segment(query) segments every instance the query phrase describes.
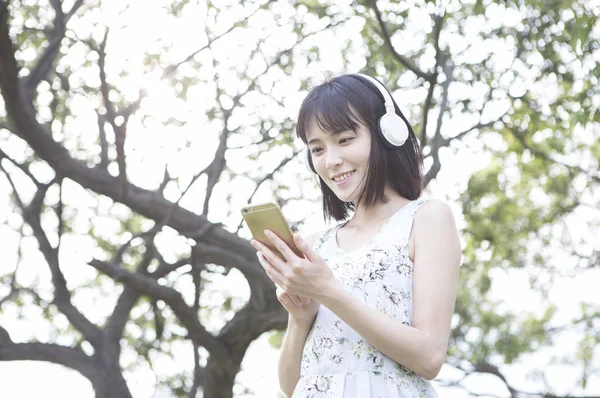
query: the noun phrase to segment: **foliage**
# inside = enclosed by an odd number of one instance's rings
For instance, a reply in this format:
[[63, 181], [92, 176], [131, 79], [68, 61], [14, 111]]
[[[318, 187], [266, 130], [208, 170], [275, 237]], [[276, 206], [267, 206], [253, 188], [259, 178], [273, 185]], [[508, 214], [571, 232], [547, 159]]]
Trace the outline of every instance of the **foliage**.
[[[137, 2], [102, 2], [0, 0], [0, 164], [2, 192], [10, 192], [0, 229], [6, 266], [0, 270], [0, 360], [38, 359], [73, 367], [90, 380], [98, 397], [133, 395], [127, 381], [148, 367], [156, 376], [156, 388], [166, 388], [175, 396], [231, 396], [248, 344], [266, 332], [273, 347], [280, 347], [287, 317], [249, 247], [237, 208], [251, 201], [277, 199], [300, 231], [318, 214], [318, 193], [296, 157], [302, 148], [294, 138], [294, 121], [300, 101], [311, 86], [331, 74], [357, 70], [381, 78], [411, 120], [425, 151], [427, 193], [445, 196], [459, 207], [464, 259], [447, 363], [460, 371], [460, 378], [442, 378], [439, 383], [469, 390], [468, 375], [481, 372], [504, 382], [512, 397], [527, 389], [507, 375], [512, 366], [525, 365], [539, 393], [555, 397], [568, 389], [543, 376], [552, 368], [571, 367], [579, 371], [578, 379], [565, 381], [585, 396], [590, 379], [598, 373], [599, 302], [582, 299], [577, 313], [563, 314], [566, 302], [555, 293], [564, 281], [599, 278], [600, 84], [598, 8], [591, 1], [541, 0], [405, 1], [212, 1], [202, 4], [186, 0], [145, 3], [150, 20], [140, 21]], [[17, 320], [46, 325], [48, 335], [20, 334]], [[533, 354], [550, 356], [547, 369], [526, 365]], [[557, 348], [567, 336], [577, 336], [576, 348], [563, 352]], [[520, 294], [532, 307], [518, 306]]]

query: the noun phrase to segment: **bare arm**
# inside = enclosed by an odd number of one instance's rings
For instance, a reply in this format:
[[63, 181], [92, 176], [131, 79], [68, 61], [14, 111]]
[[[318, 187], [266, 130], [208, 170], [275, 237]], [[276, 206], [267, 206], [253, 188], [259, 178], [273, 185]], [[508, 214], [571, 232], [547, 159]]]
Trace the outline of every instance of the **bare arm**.
[[337, 282], [331, 282], [326, 294], [318, 300], [328, 308], [376, 348], [397, 362], [414, 371], [420, 376], [429, 380], [435, 378], [445, 361], [452, 317], [457, 291], [461, 252], [459, 238], [451, 210], [447, 204], [437, 201], [430, 201], [422, 206], [416, 214], [413, 229], [414, 249], [413, 300], [413, 325], [409, 326], [402, 324], [375, 310], [346, 292]]
[[287, 397], [291, 397], [296, 386], [300, 378], [302, 353], [311, 325], [299, 325], [291, 319], [288, 323], [288, 327], [281, 350], [278, 365], [278, 370], [279, 382], [281, 390]]
[[[312, 326], [312, 323], [304, 323], [296, 321], [292, 316], [288, 316], [288, 326], [280, 353], [278, 364], [278, 372], [280, 388], [287, 397], [291, 397], [300, 377], [302, 354], [308, 334]], [[306, 240], [312, 247], [316, 238], [316, 233], [307, 237]]]

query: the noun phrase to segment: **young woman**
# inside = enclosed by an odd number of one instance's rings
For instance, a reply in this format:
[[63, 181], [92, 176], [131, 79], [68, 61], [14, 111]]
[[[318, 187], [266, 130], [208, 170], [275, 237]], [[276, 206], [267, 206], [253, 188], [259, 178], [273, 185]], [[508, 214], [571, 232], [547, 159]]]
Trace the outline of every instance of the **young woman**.
[[342, 222], [334, 227], [305, 239], [295, 234], [295, 243], [305, 256], [300, 258], [281, 240], [267, 231], [269, 237], [287, 260], [282, 260], [265, 246], [253, 240], [260, 262], [276, 285], [278, 298], [289, 314], [289, 322], [279, 361], [280, 388], [289, 397], [353, 397], [360, 398], [437, 397], [428, 380], [435, 378], [445, 360], [457, 289], [461, 251], [457, 230], [449, 205], [436, 200], [422, 201], [422, 159], [418, 142], [408, 122], [381, 83], [366, 75], [349, 74], [339, 76], [312, 89], [301, 105], [296, 132], [307, 146], [309, 166], [318, 175], [323, 197], [324, 216]]

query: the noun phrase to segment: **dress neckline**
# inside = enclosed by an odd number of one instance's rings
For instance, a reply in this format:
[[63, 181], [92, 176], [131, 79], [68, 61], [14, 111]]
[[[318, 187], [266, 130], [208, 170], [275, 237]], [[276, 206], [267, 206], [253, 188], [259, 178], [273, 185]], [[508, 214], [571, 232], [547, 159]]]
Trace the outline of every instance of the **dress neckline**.
[[354, 249], [350, 250], [346, 250], [341, 248], [338, 243], [337, 234], [339, 229], [347, 224], [351, 220], [346, 220], [345, 222], [338, 224], [332, 234], [333, 242], [336, 251], [342, 252], [344, 254], [353, 254], [357, 252], [361, 251], [365, 248], [371, 245], [373, 242], [390, 222], [393, 219], [399, 214], [401, 213], [415, 202], [415, 200], [411, 200], [406, 204], [392, 214], [382, 225], [371, 237], [366, 243]]

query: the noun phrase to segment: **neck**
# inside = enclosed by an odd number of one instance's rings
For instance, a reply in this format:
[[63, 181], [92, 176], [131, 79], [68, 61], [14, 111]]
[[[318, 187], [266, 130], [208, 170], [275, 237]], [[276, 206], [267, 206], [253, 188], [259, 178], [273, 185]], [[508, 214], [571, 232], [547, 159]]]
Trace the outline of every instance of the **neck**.
[[355, 209], [353, 217], [347, 224], [350, 224], [354, 226], [361, 226], [373, 223], [378, 223], [382, 220], [387, 219], [401, 208], [410, 202], [410, 200], [405, 198], [389, 187], [385, 191], [385, 196], [388, 200], [385, 203], [381, 201], [370, 207], [367, 207], [359, 202]]

